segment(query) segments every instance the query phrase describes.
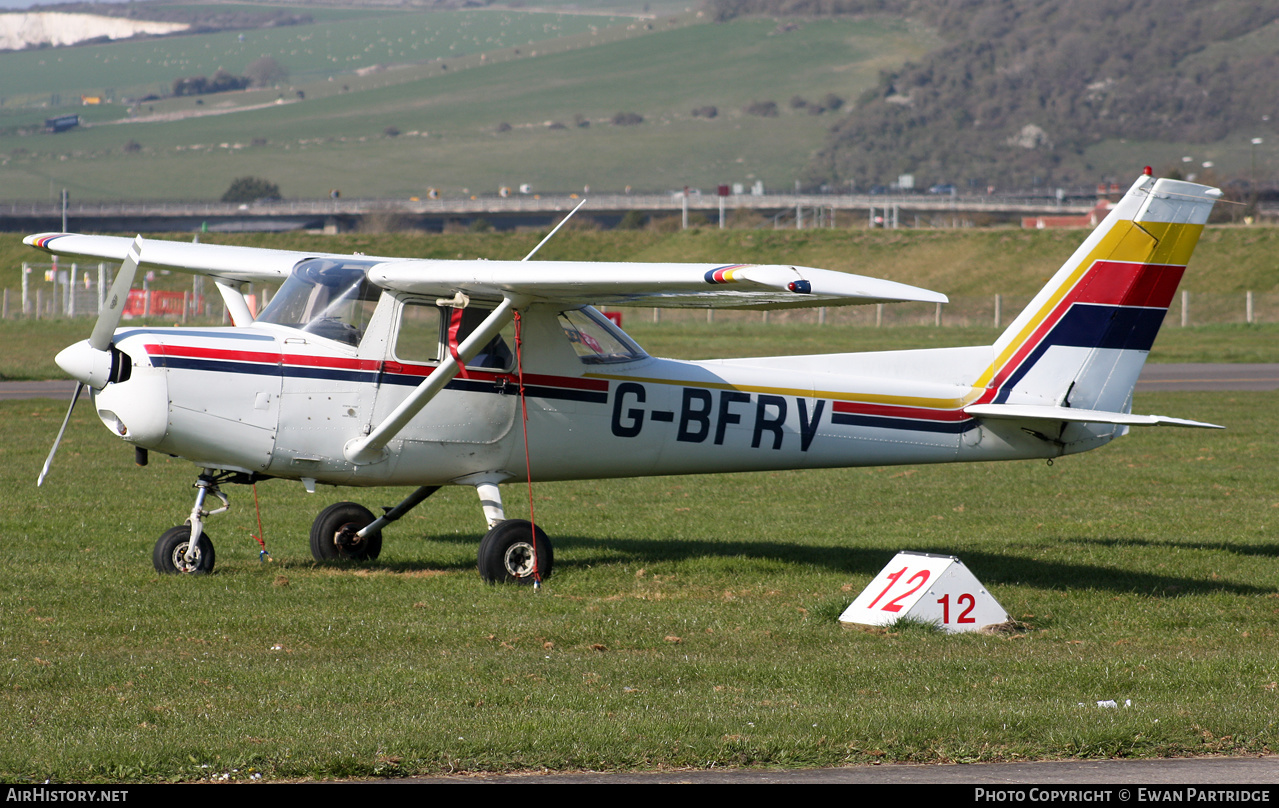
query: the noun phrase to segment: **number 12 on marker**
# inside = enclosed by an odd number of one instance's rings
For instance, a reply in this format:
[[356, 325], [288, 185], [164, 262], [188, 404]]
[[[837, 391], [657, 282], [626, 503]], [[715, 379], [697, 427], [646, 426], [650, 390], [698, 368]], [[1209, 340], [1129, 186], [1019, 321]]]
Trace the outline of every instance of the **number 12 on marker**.
[[[957, 616], [956, 624], [972, 624], [977, 621], [971, 616], [976, 604], [976, 599], [972, 594], [962, 593], [956, 599], [957, 604], [962, 606], [966, 603], [966, 608]], [[942, 623], [946, 625], [950, 624], [950, 594], [946, 593], [936, 601], [942, 606]]]

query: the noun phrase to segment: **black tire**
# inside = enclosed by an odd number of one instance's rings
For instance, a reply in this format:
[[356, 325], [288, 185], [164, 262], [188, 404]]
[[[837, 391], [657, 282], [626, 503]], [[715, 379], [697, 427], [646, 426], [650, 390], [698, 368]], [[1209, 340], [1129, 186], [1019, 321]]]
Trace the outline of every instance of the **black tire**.
[[341, 502], [330, 506], [322, 511], [313, 523], [310, 535], [310, 544], [313, 557], [318, 561], [345, 560], [370, 560], [379, 557], [382, 546], [382, 537], [379, 531], [371, 533], [361, 539], [354, 534], [376, 519], [369, 510], [354, 502]]
[[490, 584], [505, 583], [530, 584], [534, 582], [533, 568], [534, 546], [536, 546], [537, 573], [541, 580], [549, 579], [553, 568], [553, 551], [552, 544], [540, 527], [536, 528], [536, 539], [534, 543], [532, 525], [526, 520], [516, 519], [501, 521], [485, 535], [480, 544], [478, 554], [478, 566], [481, 577]]
[[202, 533], [196, 545], [196, 558], [193, 564], [186, 562], [184, 557], [190, 542], [191, 529], [189, 524], [172, 528], [164, 533], [157, 542], [153, 551], [153, 564], [157, 572], [164, 574], [178, 574], [201, 575], [212, 573], [215, 562], [215, 554], [213, 545], [207, 531]]

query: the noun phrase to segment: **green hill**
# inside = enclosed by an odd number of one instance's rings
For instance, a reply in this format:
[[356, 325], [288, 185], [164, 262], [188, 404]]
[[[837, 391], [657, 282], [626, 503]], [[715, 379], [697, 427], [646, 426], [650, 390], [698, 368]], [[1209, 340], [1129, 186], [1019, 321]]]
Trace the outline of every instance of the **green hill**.
[[[0, 76], [21, 60], [61, 58], [69, 75], [94, 75], [119, 87], [142, 79], [140, 59], [182, 76], [247, 61], [268, 50], [292, 73], [290, 84], [277, 89], [180, 98], [135, 105], [133, 121], [126, 122], [122, 106], [83, 108], [90, 126], [56, 135], [22, 135], [20, 129], [49, 114], [44, 110], [12, 110], [0, 119], [0, 151], [6, 199], [48, 198], [51, 188], [68, 187], [76, 199], [145, 198], [218, 198], [234, 176], [261, 175], [278, 184], [286, 197], [317, 197], [339, 187], [346, 196], [411, 196], [436, 186], [447, 192], [492, 192], [502, 185], [529, 183], [536, 189], [623, 188], [654, 190], [760, 180], [769, 188], [791, 188], [834, 120], [834, 113], [792, 106], [791, 99], [852, 98], [873, 87], [881, 70], [924, 55], [938, 41], [925, 31], [895, 19], [826, 20], [790, 25], [755, 19], [711, 26], [694, 15], [652, 20], [490, 10], [389, 14], [368, 20], [337, 20], [260, 32], [218, 34], [0, 55]], [[772, 102], [778, 113], [770, 118], [743, 111], [755, 102]], [[320, 46], [341, 32], [345, 50], [330, 54]], [[636, 126], [610, 123], [622, 111], [643, 118]], [[368, 59], [406, 60], [383, 71]], [[220, 52], [203, 62], [178, 53]], [[714, 118], [692, 114], [714, 106]], [[255, 41], [270, 36], [274, 44], [261, 48]]]

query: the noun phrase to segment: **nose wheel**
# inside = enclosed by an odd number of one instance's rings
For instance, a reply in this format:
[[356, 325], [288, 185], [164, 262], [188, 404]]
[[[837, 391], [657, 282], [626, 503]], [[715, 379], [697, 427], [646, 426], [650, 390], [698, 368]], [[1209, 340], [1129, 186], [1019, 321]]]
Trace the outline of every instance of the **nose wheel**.
[[[163, 574], [186, 574], [195, 575], [208, 574], [213, 570], [215, 557], [212, 543], [204, 529], [204, 518], [229, 511], [229, 499], [219, 488], [219, 482], [233, 481], [237, 475], [233, 473], [218, 475], [214, 469], [207, 469], [197, 479], [195, 486], [197, 490], [196, 500], [186, 524], [172, 528], [164, 533], [157, 542], [153, 550], [153, 564], [156, 570]], [[204, 506], [210, 495], [221, 501], [222, 507], [207, 511]]]
[[153, 551], [153, 565], [158, 572], [165, 574], [203, 575], [213, 571], [215, 559], [214, 547], [207, 533], [202, 532], [196, 541], [193, 552], [191, 548], [191, 528], [188, 524], [172, 528], [164, 533], [157, 542]]

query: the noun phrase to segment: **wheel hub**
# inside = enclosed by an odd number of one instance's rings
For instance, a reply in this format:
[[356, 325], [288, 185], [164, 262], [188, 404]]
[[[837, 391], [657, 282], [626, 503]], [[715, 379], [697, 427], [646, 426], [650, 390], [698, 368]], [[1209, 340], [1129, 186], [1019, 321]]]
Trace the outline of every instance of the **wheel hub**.
[[335, 534], [335, 545], [342, 550], [348, 552], [352, 552], [358, 549], [364, 541], [364, 538], [358, 535], [358, 531], [362, 526], [355, 523], [346, 523], [339, 528]]
[[535, 563], [535, 552], [533, 546], [527, 542], [518, 542], [511, 545], [505, 552], [503, 560], [506, 571], [511, 575], [518, 578], [523, 578], [533, 574]]
[[172, 555], [172, 562], [174, 567], [181, 573], [191, 573], [197, 571], [200, 567], [202, 555], [198, 544], [193, 554], [194, 558], [189, 563], [186, 559], [186, 555], [190, 542], [184, 542], [177, 545], [174, 549]]

